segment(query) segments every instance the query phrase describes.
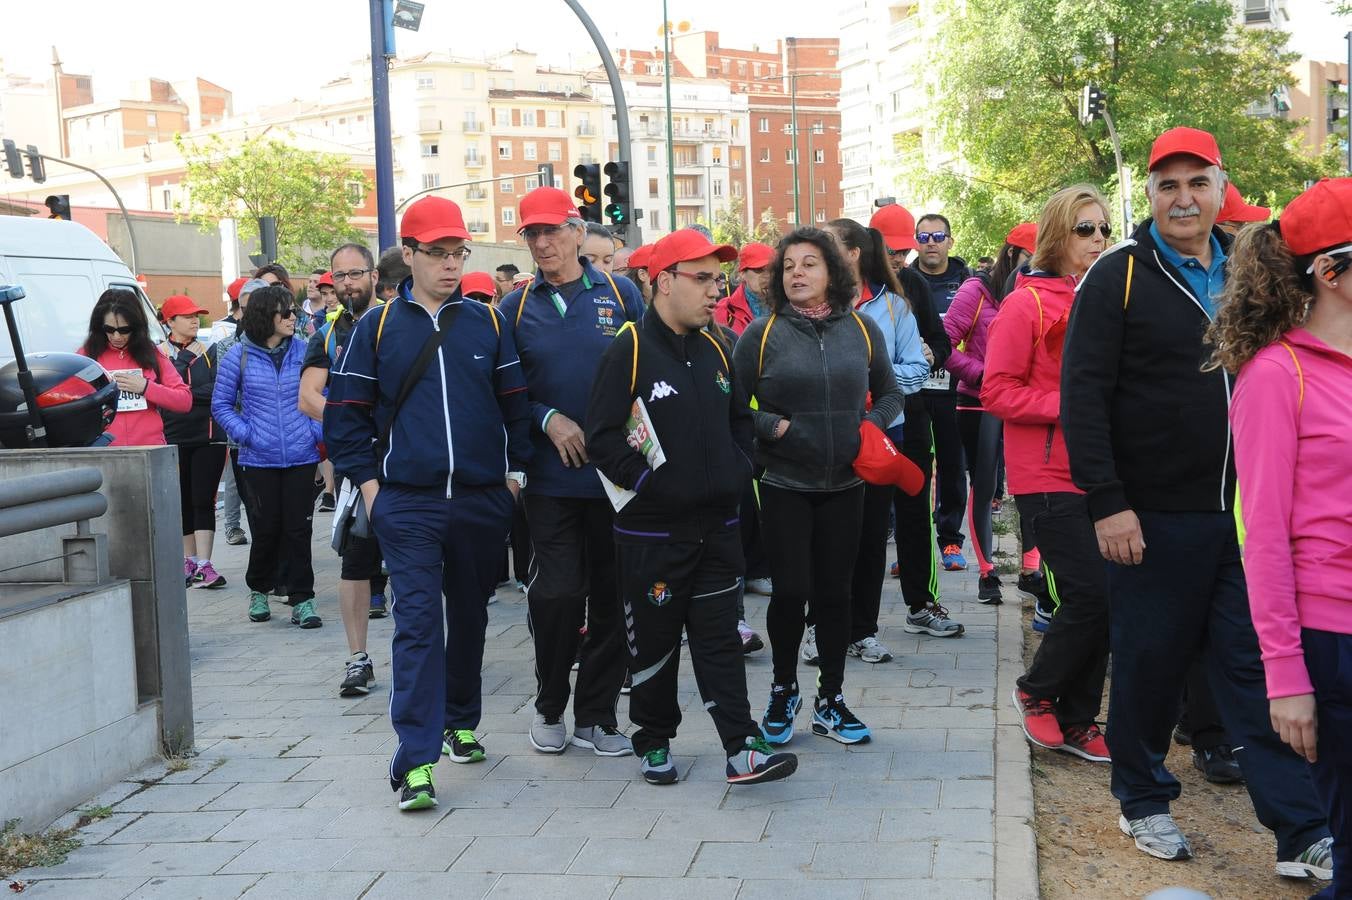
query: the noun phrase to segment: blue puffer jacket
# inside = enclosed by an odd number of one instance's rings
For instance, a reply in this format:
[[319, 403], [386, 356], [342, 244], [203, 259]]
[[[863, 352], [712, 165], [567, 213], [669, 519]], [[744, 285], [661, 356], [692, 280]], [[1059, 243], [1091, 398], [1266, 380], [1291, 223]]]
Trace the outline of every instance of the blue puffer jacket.
[[[297, 337], [287, 341], [273, 352], [283, 355], [280, 372], [267, 349], [254, 344], [246, 337], [232, 346], [219, 361], [212, 401], [212, 414], [232, 439], [240, 445], [239, 462], [244, 467], [281, 468], [317, 463], [320, 458], [317, 445], [322, 439], [321, 426], [298, 409], [299, 383], [307, 343]], [[237, 389], [242, 396], [242, 410], [234, 409]]]

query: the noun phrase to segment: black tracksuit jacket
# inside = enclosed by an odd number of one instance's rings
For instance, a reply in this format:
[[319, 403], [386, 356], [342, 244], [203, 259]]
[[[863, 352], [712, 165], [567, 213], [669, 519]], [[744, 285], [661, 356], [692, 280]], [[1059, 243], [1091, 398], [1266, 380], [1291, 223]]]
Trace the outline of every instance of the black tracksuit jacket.
[[[612, 482], [638, 493], [616, 516], [616, 534], [620, 539], [697, 540], [711, 528], [725, 527], [738, 516], [738, 509], [752, 472], [753, 425], [746, 392], [733, 376], [731, 344], [709, 331], [675, 334], [654, 309], [637, 324], [623, 329], [602, 355], [589, 398], [585, 427], [589, 460]], [[635, 397], [642, 397], [667, 462], [653, 471], [642, 454], [626, 442], [626, 426]]]
[[[1212, 350], [1203, 340], [1210, 318], [1180, 272], [1163, 259], [1150, 232], [1149, 219], [1129, 238], [1099, 257], [1078, 287], [1065, 338], [1061, 386], [1061, 417], [1074, 483], [1086, 492], [1090, 515], [1096, 521], [1131, 508], [1166, 512], [1230, 510], [1235, 493], [1235, 472], [1228, 417], [1231, 377], [1222, 370], [1203, 372], [1201, 368]], [[1213, 233], [1228, 254], [1230, 238], [1217, 229]]]

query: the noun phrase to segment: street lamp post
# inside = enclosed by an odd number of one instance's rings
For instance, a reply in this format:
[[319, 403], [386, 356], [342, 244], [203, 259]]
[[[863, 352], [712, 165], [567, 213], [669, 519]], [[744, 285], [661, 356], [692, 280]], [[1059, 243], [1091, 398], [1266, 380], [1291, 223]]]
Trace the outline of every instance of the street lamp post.
[[674, 137], [672, 117], [671, 82], [671, 48], [670, 21], [668, 17], [667, 0], [663, 0], [663, 20], [662, 27], [664, 39], [664, 71], [666, 114], [669, 207], [669, 231], [676, 231], [676, 219], [674, 179]]
[[1345, 33], [1345, 40], [1348, 46], [1348, 68], [1345, 82], [1347, 86], [1348, 102], [1348, 123], [1349, 131], [1347, 139], [1347, 166], [1348, 174], [1352, 176], [1352, 31]]
[[369, 0], [373, 114], [375, 138], [374, 148], [375, 158], [378, 244], [382, 250], [396, 245], [392, 139], [389, 91], [389, 67], [386, 24], [389, 20], [388, 0]]
[[787, 37], [786, 41], [790, 52], [791, 61], [790, 82], [792, 149], [791, 155], [792, 167], [794, 208], [794, 217], [795, 227], [801, 227], [800, 202], [799, 167], [797, 109], [797, 45], [795, 37]]

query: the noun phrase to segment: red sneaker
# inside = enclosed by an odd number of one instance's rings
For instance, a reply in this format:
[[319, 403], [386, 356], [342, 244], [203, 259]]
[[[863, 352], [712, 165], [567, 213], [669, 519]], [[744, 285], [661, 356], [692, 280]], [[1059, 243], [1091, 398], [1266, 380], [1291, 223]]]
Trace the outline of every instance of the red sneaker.
[[1111, 762], [1110, 752], [1104, 736], [1095, 723], [1067, 727], [1064, 731], [1064, 742], [1058, 749], [1090, 761], [1099, 762]]
[[1050, 700], [1034, 698], [1016, 687], [1013, 696], [1016, 707], [1022, 717], [1022, 727], [1026, 737], [1033, 744], [1050, 749], [1062, 749], [1065, 744], [1065, 739], [1057, 719], [1054, 703]]

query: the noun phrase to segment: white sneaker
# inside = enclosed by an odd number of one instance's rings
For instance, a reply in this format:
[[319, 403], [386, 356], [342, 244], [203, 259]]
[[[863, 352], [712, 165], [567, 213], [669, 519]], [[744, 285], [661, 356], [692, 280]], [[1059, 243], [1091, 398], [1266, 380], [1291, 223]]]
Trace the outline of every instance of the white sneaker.
[[773, 584], [769, 577], [761, 578], [747, 579], [745, 583], [745, 592], [770, 597], [773, 592]]
[[819, 661], [819, 656], [816, 639], [815, 626], [808, 626], [805, 635], [801, 650], [801, 657], [806, 664], [814, 666], [818, 665]]
[[877, 640], [876, 636], [869, 636], [859, 641], [850, 643], [847, 647], [847, 654], [860, 658], [863, 662], [875, 664], [887, 662], [893, 660], [893, 655], [887, 647]]

